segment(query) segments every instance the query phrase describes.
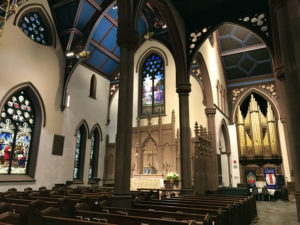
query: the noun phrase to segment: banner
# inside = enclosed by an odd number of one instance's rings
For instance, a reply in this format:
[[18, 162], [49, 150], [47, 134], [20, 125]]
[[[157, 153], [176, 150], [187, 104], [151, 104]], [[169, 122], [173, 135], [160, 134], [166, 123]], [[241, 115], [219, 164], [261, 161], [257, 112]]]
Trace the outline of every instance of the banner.
[[278, 188], [277, 179], [276, 175], [275, 168], [263, 168], [264, 173], [264, 177], [267, 187], [267, 188], [272, 189], [276, 189]]
[[255, 186], [256, 182], [256, 175], [255, 171], [246, 171], [246, 179], [248, 184], [251, 188]]

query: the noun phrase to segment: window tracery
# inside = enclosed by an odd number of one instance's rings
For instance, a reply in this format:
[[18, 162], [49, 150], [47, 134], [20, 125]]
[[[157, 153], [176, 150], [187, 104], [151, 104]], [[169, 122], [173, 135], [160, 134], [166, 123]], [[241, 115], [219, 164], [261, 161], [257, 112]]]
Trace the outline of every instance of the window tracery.
[[47, 30], [45, 24], [40, 15], [36, 12], [30, 12], [23, 16], [19, 21], [18, 25], [21, 30], [30, 38], [34, 41], [38, 43], [43, 45], [47, 45], [49, 44], [47, 36]]
[[148, 56], [143, 65], [142, 70], [142, 107], [141, 114], [142, 116], [164, 114], [165, 112], [165, 68], [163, 59], [158, 55], [153, 53]]
[[32, 142], [32, 136], [34, 131], [35, 117], [34, 109], [33, 109], [31, 101], [28, 95], [25, 91], [19, 91], [10, 97], [3, 108], [1, 113], [0, 124], [0, 174], [27, 174], [28, 164]]

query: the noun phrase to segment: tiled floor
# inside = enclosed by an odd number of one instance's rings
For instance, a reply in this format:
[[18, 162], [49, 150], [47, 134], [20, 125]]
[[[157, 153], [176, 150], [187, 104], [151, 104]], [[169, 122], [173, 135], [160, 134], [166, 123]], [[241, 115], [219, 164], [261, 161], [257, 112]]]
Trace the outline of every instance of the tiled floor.
[[300, 225], [297, 221], [296, 208], [296, 203], [294, 202], [287, 202], [281, 201], [277, 201], [265, 202], [261, 201], [257, 201], [257, 206], [258, 218], [253, 221], [252, 225]]

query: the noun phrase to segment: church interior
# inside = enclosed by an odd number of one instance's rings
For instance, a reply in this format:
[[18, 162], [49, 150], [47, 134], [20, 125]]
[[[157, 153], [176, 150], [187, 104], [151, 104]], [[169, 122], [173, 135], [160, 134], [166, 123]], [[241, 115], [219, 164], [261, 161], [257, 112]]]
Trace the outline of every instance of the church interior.
[[[266, 224], [283, 225], [300, 223], [300, 151], [299, 136], [300, 116], [300, 4], [298, 0], [186, 0], [0, 0], [0, 224], [56, 225], [61, 224], [198, 224], [233, 225]], [[263, 211], [270, 206], [265, 204], [275, 205], [295, 214], [273, 222], [259, 222]], [[267, 212], [276, 219], [276, 212]]]

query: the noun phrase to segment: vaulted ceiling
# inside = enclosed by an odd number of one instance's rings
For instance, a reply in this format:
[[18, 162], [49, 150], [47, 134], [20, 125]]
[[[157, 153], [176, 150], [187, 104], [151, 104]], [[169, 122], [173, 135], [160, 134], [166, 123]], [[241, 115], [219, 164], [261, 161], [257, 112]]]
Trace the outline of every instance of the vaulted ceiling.
[[[120, 60], [120, 50], [117, 44], [118, 12], [118, 9], [116, 1], [110, 0], [48, 0], [55, 22], [62, 47], [66, 51], [79, 51], [86, 50], [90, 52], [89, 58], [83, 62], [83, 63], [107, 77], [107, 78], [112, 79], [116, 74]], [[143, 36], [146, 31], [155, 31], [156, 37], [161, 36], [166, 36], [166, 28], [161, 28], [165, 25], [160, 15], [150, 4], [146, 4], [139, 17], [137, 27], [141, 40], [144, 40]]]
[[[271, 33], [269, 28], [267, 0], [170, 0], [185, 22], [187, 42], [186, 43], [189, 53], [190, 61], [199, 47], [211, 32], [219, 28], [218, 34], [220, 49], [227, 80], [232, 80], [245, 77], [260, 75], [272, 72], [271, 63], [271, 56], [266, 46], [263, 41], [271, 43]], [[110, 0], [48, 0], [56, 26], [62, 47], [66, 51], [73, 50], [77, 51], [88, 50], [91, 55], [83, 63], [107, 77], [108, 79], [113, 80], [117, 73], [120, 60], [120, 50], [117, 44], [118, 13], [118, 9], [116, 1]], [[165, 23], [165, 19], [160, 10], [154, 7], [150, 0], [145, 5], [139, 16], [138, 25], [138, 31], [140, 35], [140, 42], [144, 41], [143, 37], [145, 33], [154, 31], [154, 38], [164, 43], [172, 51], [170, 43], [170, 39], [175, 37], [168, 37], [168, 29]], [[220, 28], [220, 25], [226, 21], [236, 24]], [[239, 50], [249, 48], [258, 48], [257, 51], [248, 50], [244, 52], [239, 52]], [[255, 34], [241, 27], [235, 25], [239, 24], [255, 32]], [[232, 50], [237, 54], [230, 54]], [[264, 18], [260, 18], [263, 12]]]
[[254, 33], [247, 29], [237, 25], [227, 23], [218, 28], [217, 33], [218, 42], [219, 46], [219, 51], [222, 61], [224, 69], [226, 79], [230, 87], [230, 83], [237, 83], [232, 81], [245, 82], [245, 79], [252, 80], [252, 82], [257, 79], [262, 79], [262, 75], [268, 82], [273, 76], [272, 57], [267, 47], [263, 41]]

